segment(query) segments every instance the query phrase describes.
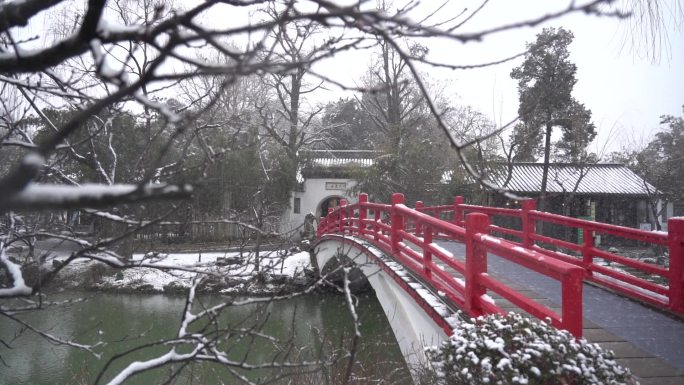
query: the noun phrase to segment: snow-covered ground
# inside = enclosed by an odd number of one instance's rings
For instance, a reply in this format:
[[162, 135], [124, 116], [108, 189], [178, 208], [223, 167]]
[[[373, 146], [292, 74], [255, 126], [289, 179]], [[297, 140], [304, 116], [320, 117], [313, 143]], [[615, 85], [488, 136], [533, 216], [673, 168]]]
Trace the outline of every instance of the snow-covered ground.
[[[73, 286], [81, 286], [85, 276], [99, 264], [104, 272], [90, 287], [109, 290], [150, 291], [157, 292], [182, 290], [191, 286], [193, 278], [199, 274], [207, 283], [204, 287], [211, 291], [264, 294], [281, 290], [284, 286], [303, 285], [307, 282], [307, 270], [311, 270], [309, 253], [301, 251], [278, 250], [259, 252], [259, 271], [255, 267], [255, 254], [250, 252], [168, 253], [134, 254], [131, 261], [134, 267], [122, 269], [107, 269], [103, 264], [86, 259], [80, 259], [71, 263], [64, 269], [63, 279]], [[261, 280], [254, 279], [261, 274]]]

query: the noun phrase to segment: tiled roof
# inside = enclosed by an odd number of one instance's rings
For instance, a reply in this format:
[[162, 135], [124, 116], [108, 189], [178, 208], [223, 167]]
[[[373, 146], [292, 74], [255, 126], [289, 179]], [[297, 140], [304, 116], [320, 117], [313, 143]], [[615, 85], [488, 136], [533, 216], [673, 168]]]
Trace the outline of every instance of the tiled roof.
[[[579, 194], [615, 194], [646, 195], [653, 194], [658, 190], [622, 164], [593, 164], [580, 166], [571, 164], [550, 164], [548, 172], [547, 192], [555, 193], [570, 192], [574, 191]], [[536, 193], [541, 190], [543, 163], [513, 163], [511, 179], [505, 187], [514, 192]], [[500, 186], [504, 184], [508, 175], [507, 165], [501, 165], [493, 168], [488, 176], [491, 181]]]
[[337, 176], [344, 177], [352, 167], [369, 167], [373, 165], [375, 158], [381, 154], [380, 152], [365, 150], [310, 150], [301, 152], [300, 156], [303, 160], [298, 169], [297, 176], [298, 182], [303, 182], [305, 178], [320, 174], [320, 176], [331, 177]]
[[368, 167], [372, 166], [374, 162], [374, 158], [312, 158], [307, 161], [307, 166], [310, 165], [314, 167], [338, 167], [353, 166]]

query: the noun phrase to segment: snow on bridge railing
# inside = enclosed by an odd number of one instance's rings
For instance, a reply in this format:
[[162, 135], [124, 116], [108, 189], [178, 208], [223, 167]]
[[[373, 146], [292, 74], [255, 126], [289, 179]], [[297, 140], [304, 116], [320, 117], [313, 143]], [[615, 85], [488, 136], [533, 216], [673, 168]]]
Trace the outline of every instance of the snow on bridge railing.
[[[327, 216], [321, 218], [318, 229], [318, 236], [328, 233], [335, 233], [355, 235], [370, 241], [395, 258], [414, 273], [472, 316], [506, 312], [495, 304], [487, 294], [488, 288], [530, 314], [541, 319], [550, 318], [555, 326], [565, 329], [578, 337], [582, 335], [582, 268], [544, 256], [538, 252], [522, 248], [514, 243], [488, 235], [489, 218], [480, 212], [466, 215], [465, 228], [404, 206], [403, 194], [393, 194], [391, 205], [370, 203], [366, 194], [360, 194], [359, 203], [348, 205], [343, 201], [338, 209], [330, 209]], [[561, 313], [557, 314], [554, 310], [518, 292], [512, 288], [496, 280], [487, 274], [487, 253], [492, 253], [532, 270], [557, 280], [561, 283], [562, 295]], [[465, 261], [461, 261], [432, 241], [435, 236], [456, 240], [466, 245]], [[461, 275], [463, 279], [450, 272], [447, 267]]]
[[[455, 197], [452, 205], [424, 207], [421, 201], [416, 203], [416, 210], [436, 216], [449, 217], [451, 222], [460, 226], [464, 226], [464, 215], [469, 212], [487, 214], [490, 218], [501, 217], [517, 218], [520, 225], [516, 228], [489, 225], [489, 231], [517, 239], [519, 245], [556, 259], [582, 267], [584, 271], [584, 279], [598, 284], [622, 294], [680, 314], [684, 314], [684, 218], [670, 218], [668, 222], [668, 232], [652, 232], [538, 211], [534, 200], [522, 200], [520, 209], [500, 208], [464, 204], [463, 197]], [[669, 265], [661, 266], [655, 263], [633, 259], [610, 250], [601, 249], [595, 242], [595, 235], [605, 235], [661, 247], [669, 251]], [[582, 240], [577, 243], [537, 233], [538, 222], [545, 222], [581, 231]], [[550, 250], [548, 246], [568, 250], [568, 252]], [[622, 268], [613, 265], [618, 263]]]

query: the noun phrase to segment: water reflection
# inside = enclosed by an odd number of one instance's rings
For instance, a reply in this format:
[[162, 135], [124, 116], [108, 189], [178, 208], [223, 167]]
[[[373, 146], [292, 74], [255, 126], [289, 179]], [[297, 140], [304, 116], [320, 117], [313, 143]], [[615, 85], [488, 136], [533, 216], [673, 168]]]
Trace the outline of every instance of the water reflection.
[[[37, 328], [59, 337], [89, 343], [103, 340], [107, 342], [102, 359], [97, 359], [85, 352], [76, 349], [53, 345], [32, 333], [24, 332], [14, 339], [20, 330], [15, 324], [5, 321], [0, 325], [0, 337], [5, 341], [13, 341], [11, 351], [0, 344], [0, 355], [7, 365], [0, 370], [0, 384], [69, 384], [92, 383], [94, 376], [114, 354], [146, 343], [176, 336], [184, 301], [181, 296], [104, 294], [97, 293], [88, 301], [67, 307], [35, 312], [21, 316]], [[341, 349], [348, 346], [353, 328], [343, 297], [339, 295], [312, 295], [276, 302], [229, 307], [220, 315], [214, 328], [245, 332], [224, 334], [214, 330], [216, 336], [224, 339], [221, 345], [233, 360], [250, 363], [311, 360], [345, 354]], [[356, 383], [403, 383], [410, 378], [391, 330], [375, 297], [371, 294], [360, 298], [357, 310], [361, 321], [362, 342], [354, 369]], [[191, 364], [172, 383], [179, 384], [194, 383], [207, 385], [238, 382], [234, 374], [224, 367], [208, 363]], [[334, 384], [346, 370], [347, 360], [342, 358], [336, 365], [316, 374], [296, 376], [292, 383]], [[109, 379], [119, 370], [135, 360], [144, 360], [169, 351], [167, 346], [154, 346], [131, 353], [124, 359], [115, 361], [105, 377]], [[156, 369], [132, 378], [127, 384], [154, 384], [172, 374], [180, 365]], [[282, 373], [282, 370], [236, 371], [254, 381], [260, 381]], [[218, 303], [224, 299], [218, 296], [199, 297], [195, 311]], [[82, 296], [82, 293], [63, 293], [51, 299], [60, 300]], [[248, 331], [259, 331], [276, 339], [263, 338]], [[205, 328], [208, 324], [200, 322], [194, 328]], [[279, 383], [287, 383], [294, 378], [290, 378]]]

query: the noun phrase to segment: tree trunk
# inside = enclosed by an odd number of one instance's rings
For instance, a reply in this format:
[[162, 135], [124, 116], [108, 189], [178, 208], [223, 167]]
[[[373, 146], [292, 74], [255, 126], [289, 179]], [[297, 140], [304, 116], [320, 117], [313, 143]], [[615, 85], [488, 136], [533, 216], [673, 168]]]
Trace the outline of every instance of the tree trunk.
[[401, 119], [399, 107], [400, 103], [400, 95], [398, 80], [390, 64], [390, 48], [387, 42], [383, 42], [382, 48], [383, 66], [385, 81], [384, 85], [387, 107], [387, 124], [388, 134], [391, 140], [391, 151], [398, 156], [401, 148]]
[[299, 121], [299, 103], [300, 99], [302, 78], [301, 69], [296, 73], [291, 75], [290, 103], [289, 120], [290, 126], [288, 138], [289, 154], [291, 160], [296, 161], [296, 154], [298, 147], [298, 141], [299, 129], [298, 125]]
[[[550, 115], [547, 120], [546, 127], [545, 138], [544, 155], [543, 172], [541, 185], [540, 194], [538, 202], [538, 211], [548, 211], [547, 204], [547, 188], [549, 165], [550, 160], [551, 142], [552, 124]], [[537, 226], [537, 231], [541, 234], [543, 234], [544, 222], [540, 221]]]

